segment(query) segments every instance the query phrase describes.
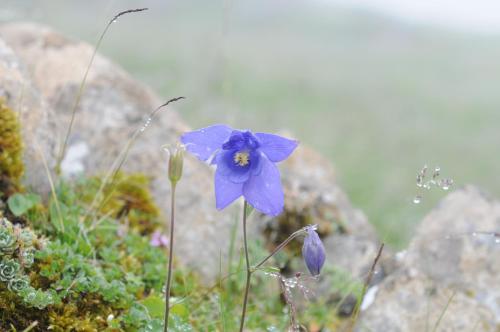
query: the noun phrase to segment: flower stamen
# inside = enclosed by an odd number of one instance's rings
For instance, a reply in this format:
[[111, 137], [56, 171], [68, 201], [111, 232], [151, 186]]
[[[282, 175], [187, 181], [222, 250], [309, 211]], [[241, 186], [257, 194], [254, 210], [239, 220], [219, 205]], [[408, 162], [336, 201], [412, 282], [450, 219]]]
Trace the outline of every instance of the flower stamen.
[[236, 152], [233, 159], [235, 163], [236, 164], [240, 166], [244, 166], [248, 165], [250, 161], [250, 157], [248, 152], [246, 151]]

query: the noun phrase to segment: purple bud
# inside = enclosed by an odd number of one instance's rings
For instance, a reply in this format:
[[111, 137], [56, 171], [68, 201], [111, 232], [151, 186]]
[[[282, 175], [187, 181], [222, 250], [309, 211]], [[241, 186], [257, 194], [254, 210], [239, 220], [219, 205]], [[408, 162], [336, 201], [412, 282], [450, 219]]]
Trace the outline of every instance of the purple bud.
[[316, 276], [320, 274], [320, 271], [325, 261], [325, 250], [323, 245], [318, 235], [313, 227], [307, 228], [307, 234], [304, 240], [302, 251], [302, 254], [307, 267], [310, 271], [311, 275]]

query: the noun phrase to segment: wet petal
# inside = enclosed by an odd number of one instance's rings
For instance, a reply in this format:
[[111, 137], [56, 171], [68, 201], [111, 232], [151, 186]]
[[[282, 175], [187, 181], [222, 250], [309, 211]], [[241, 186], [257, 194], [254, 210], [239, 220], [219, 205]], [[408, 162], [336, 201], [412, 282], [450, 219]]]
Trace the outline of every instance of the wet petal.
[[215, 176], [215, 183], [216, 205], [217, 209], [221, 210], [225, 208], [235, 200], [241, 196], [242, 194], [243, 183], [235, 183], [231, 181], [226, 177], [222, 175], [216, 171]]
[[187, 150], [201, 160], [206, 161], [219, 149], [221, 149], [222, 145], [229, 137], [233, 131], [230, 127], [223, 125], [216, 125], [185, 133], [181, 137], [181, 142], [185, 145]]
[[265, 153], [269, 160], [273, 162], [279, 162], [285, 160], [294, 150], [298, 145], [298, 141], [292, 140], [276, 135], [264, 133], [256, 133], [255, 136], [259, 139], [260, 143], [260, 150]]
[[256, 209], [267, 215], [276, 216], [280, 214], [283, 210], [284, 202], [284, 197], [278, 168], [264, 156], [261, 156], [260, 161], [261, 165], [258, 167], [262, 167], [258, 175], [252, 175], [243, 187], [243, 194], [246, 200]]

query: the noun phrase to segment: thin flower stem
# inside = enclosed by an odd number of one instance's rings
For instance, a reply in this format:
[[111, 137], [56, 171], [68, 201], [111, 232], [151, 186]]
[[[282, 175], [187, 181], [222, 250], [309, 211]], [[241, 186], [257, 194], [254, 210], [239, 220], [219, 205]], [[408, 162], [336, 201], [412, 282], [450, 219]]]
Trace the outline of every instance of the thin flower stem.
[[368, 274], [365, 280], [359, 301], [355, 308], [350, 324], [350, 330], [348, 331], [352, 332], [359, 316], [361, 305], [363, 301], [374, 274], [376, 266], [382, 254], [385, 245], [386, 244], [382, 243], [381, 244], [378, 251], [376, 256], [372, 264]]
[[245, 200], [243, 210], [243, 228], [244, 246], [246, 265], [247, 272], [246, 279], [246, 284], [244, 298], [243, 307], [241, 316], [240, 327], [239, 331], [242, 332], [244, 327], [248, 297], [252, 272], [250, 265], [248, 254], [247, 235], [246, 229], [246, 225], [247, 213], [246, 214], [247, 206], [247, 202]]
[[257, 269], [263, 265], [263, 264], [277, 253], [296, 237], [304, 233], [309, 226], [307, 226], [293, 233], [284, 241], [273, 250], [270, 254], [254, 267], [254, 269]]
[[175, 209], [175, 194], [176, 184], [174, 181], [171, 186], [171, 212], [170, 235], [169, 250], [168, 271], [166, 285], [165, 299], [166, 305], [165, 309], [164, 326], [164, 331], [166, 332], [168, 331], [169, 309], [169, 303], [171, 286], [172, 268], [173, 255], [174, 243]]

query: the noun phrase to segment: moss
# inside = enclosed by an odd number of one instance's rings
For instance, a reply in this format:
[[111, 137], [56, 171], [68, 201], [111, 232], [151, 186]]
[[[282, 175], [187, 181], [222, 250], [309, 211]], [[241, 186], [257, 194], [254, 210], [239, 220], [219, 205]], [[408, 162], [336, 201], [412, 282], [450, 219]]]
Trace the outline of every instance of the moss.
[[[103, 331], [107, 328], [106, 318], [110, 315], [112, 315], [112, 311], [103, 307], [100, 299], [86, 296], [78, 305], [71, 303], [66, 304], [60, 307], [56, 310], [51, 310], [48, 314], [51, 331], [69, 331], [96, 332]], [[106, 312], [110, 312], [107, 315]]]
[[20, 190], [21, 186], [20, 181], [24, 173], [23, 154], [23, 146], [19, 120], [16, 113], [8, 107], [2, 99], [0, 99], [0, 190], [5, 196], [9, 196], [13, 193]]
[[[0, 284], [0, 331], [11, 331], [11, 326], [14, 326], [21, 331], [29, 326], [32, 322], [37, 321], [39, 326], [47, 326], [47, 320], [44, 314], [39, 310], [32, 308], [28, 308], [24, 305], [19, 297], [13, 292], [7, 289], [4, 285]], [[37, 329], [33, 330], [37, 332]]]
[[[99, 211], [103, 215], [108, 215], [114, 218], [123, 220], [129, 227], [143, 235], [151, 234], [157, 229], [160, 224], [160, 211], [155, 202], [149, 189], [150, 185], [150, 178], [143, 174], [139, 173], [127, 174], [121, 172], [117, 174], [114, 185], [109, 185], [104, 188], [102, 196], [103, 200], [100, 204]], [[85, 183], [84, 188], [81, 188], [85, 194], [83, 200], [89, 203], [93, 200], [99, 189], [102, 183], [102, 178], [95, 177]]]

